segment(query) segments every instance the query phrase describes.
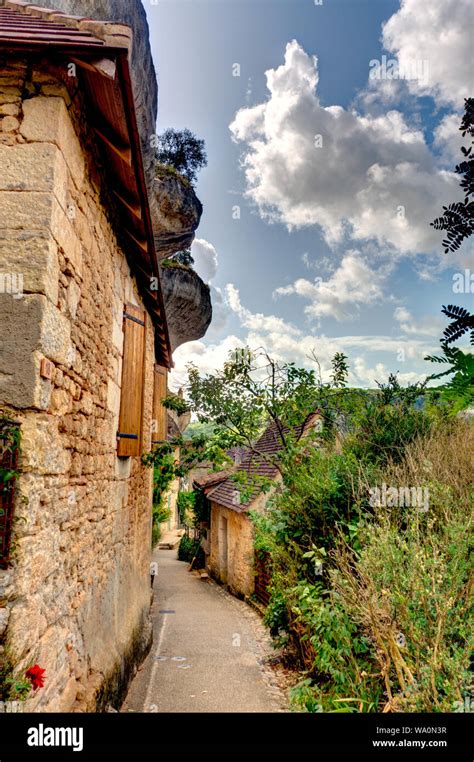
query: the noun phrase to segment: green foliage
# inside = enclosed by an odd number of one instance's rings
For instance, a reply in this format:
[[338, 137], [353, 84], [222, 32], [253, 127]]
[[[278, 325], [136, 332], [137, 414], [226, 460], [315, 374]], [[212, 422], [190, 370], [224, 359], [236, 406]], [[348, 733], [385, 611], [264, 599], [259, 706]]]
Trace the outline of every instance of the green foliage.
[[195, 521], [196, 492], [187, 492], [181, 491], [178, 495], [177, 502], [180, 520], [183, 523], [189, 526], [194, 525]]
[[177, 262], [183, 265], [183, 266], [190, 267], [194, 264], [194, 260], [191, 253], [191, 249], [185, 249], [179, 251], [172, 255], [173, 261]]
[[184, 175], [180, 173], [171, 165], [157, 163], [155, 166], [155, 176], [158, 178], [163, 177], [170, 176], [177, 179], [185, 188], [191, 188], [192, 186], [189, 180]]
[[448, 345], [461, 338], [465, 333], [470, 332], [470, 343], [474, 346], [474, 315], [470, 313], [464, 308], [454, 305], [442, 306], [442, 313], [449, 317], [452, 321], [443, 333], [442, 345]]
[[169, 520], [171, 515], [171, 511], [168, 507], [163, 505], [162, 497], [159, 502], [153, 504], [152, 513], [152, 547], [155, 547], [161, 539], [161, 524]]
[[189, 271], [190, 267], [181, 263], [171, 258], [165, 258], [160, 262], [160, 266], [165, 269], [176, 269], [180, 270]]
[[474, 354], [464, 352], [458, 348], [449, 346], [443, 341], [441, 344], [442, 356], [427, 356], [425, 359], [434, 363], [449, 365], [447, 369], [437, 374], [433, 374], [428, 378], [432, 380], [441, 378], [449, 375], [453, 377], [440, 389], [440, 398], [450, 404], [450, 413], [455, 414], [474, 404]]
[[384, 700], [391, 711], [425, 711], [448, 712], [469, 692], [469, 658], [472, 648], [469, 618], [472, 579], [469, 561], [470, 532], [472, 528], [474, 487], [471, 465], [474, 431], [468, 424], [457, 424], [439, 430], [409, 445], [404, 462], [390, 465], [382, 477], [391, 484], [418, 484], [425, 478], [429, 486], [429, 510], [425, 512], [411, 509], [377, 509], [374, 516], [365, 518], [359, 529], [360, 549], [356, 552], [347, 545], [340, 545], [335, 555], [336, 567], [331, 576], [333, 589], [351, 620], [362, 630], [370, 645], [371, 659], [378, 668], [379, 682], [384, 681]]
[[347, 357], [342, 353], [336, 353], [332, 361], [331, 384], [333, 388], [341, 388], [346, 386], [347, 382], [349, 367], [347, 361]]
[[[350, 437], [336, 451], [314, 450], [284, 464], [282, 488], [271, 499], [264, 515], [253, 513], [257, 548], [270, 552], [272, 561], [272, 592], [264, 620], [278, 644], [286, 647], [307, 674], [293, 692], [294, 707], [303, 711], [357, 712], [378, 711], [452, 711], [456, 701], [462, 701], [468, 689], [469, 655], [467, 617], [469, 594], [468, 546], [474, 489], [468, 463], [473, 444], [473, 429], [456, 421], [424, 421], [426, 414], [416, 410], [423, 425], [388, 426], [387, 450], [393, 457], [378, 458], [377, 448], [368, 447], [364, 431], [359, 434], [358, 418]], [[429, 513], [411, 509], [374, 509], [368, 504], [368, 489], [383, 482], [394, 485], [425, 485], [429, 492]], [[366, 402], [369, 416], [389, 405], [389, 389]], [[397, 415], [412, 417], [411, 407], [400, 407]], [[404, 431], [404, 445], [400, 452], [400, 431]]]
[[[9, 417], [2, 417], [0, 410], [0, 455], [4, 453], [16, 451], [20, 449], [21, 443], [21, 433], [19, 425]], [[19, 472], [10, 468], [5, 468], [0, 466], [0, 483], [4, 492], [8, 491], [11, 487], [11, 483], [15, 478], [19, 476]]]
[[363, 404], [358, 406], [353, 415], [351, 429], [345, 443], [345, 449], [350, 450], [358, 460], [376, 464], [383, 464], [389, 460], [403, 457], [405, 447], [418, 436], [427, 432], [430, 428], [431, 418], [423, 408], [419, 409], [415, 403], [424, 396], [424, 384], [402, 388], [395, 376], [391, 375], [386, 384], [379, 384], [379, 392], [367, 396]]
[[[20, 451], [21, 443], [21, 433], [19, 424], [12, 419], [10, 411], [0, 410], [0, 495], [11, 497], [15, 489], [16, 480], [19, 475], [19, 471], [11, 466], [1, 465], [4, 456], [9, 453], [13, 454]], [[0, 561], [3, 565], [8, 564], [13, 557], [16, 551], [16, 545], [14, 537], [10, 539], [5, 535], [0, 542]], [[5, 510], [0, 506], [0, 520], [1, 520]], [[14, 519], [15, 522], [20, 519]]]
[[156, 161], [161, 165], [172, 167], [181, 175], [185, 177], [191, 184], [195, 183], [198, 171], [207, 165], [207, 159], [204, 140], [198, 139], [189, 129], [177, 130], [170, 128], [157, 137]]
[[177, 394], [170, 394], [161, 400], [163, 407], [169, 410], [172, 410], [177, 413], [178, 416], [184, 415], [190, 411], [190, 406], [188, 402]]
[[[465, 193], [465, 199], [460, 202], [455, 202], [443, 207], [443, 215], [430, 224], [437, 230], [447, 231], [447, 235], [443, 243], [445, 253], [457, 251], [463, 242], [474, 233], [474, 202], [472, 198], [474, 191], [474, 158], [471, 145], [467, 149], [461, 145], [461, 151], [464, 157], [462, 162], [455, 167], [455, 172], [463, 177], [460, 184]], [[474, 145], [474, 98], [466, 98], [465, 103], [465, 111], [460, 128], [463, 139], [468, 133]]]
[[180, 543], [178, 547], [178, 560], [185, 561], [190, 563], [193, 559], [198, 553], [200, 548], [200, 544], [199, 540], [191, 539], [188, 535], [184, 534], [181, 539]]
[[14, 668], [10, 657], [4, 652], [0, 660], [0, 701], [26, 701], [31, 690], [31, 682], [24, 677], [24, 673], [19, 674]]

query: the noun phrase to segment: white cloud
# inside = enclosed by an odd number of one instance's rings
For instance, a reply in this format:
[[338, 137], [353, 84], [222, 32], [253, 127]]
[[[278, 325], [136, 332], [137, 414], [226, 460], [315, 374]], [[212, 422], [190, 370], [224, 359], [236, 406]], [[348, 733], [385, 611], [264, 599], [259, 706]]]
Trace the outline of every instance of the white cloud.
[[462, 137], [460, 130], [461, 116], [455, 113], [445, 115], [434, 131], [434, 143], [441, 155], [441, 159], [446, 166], [453, 168], [463, 160], [461, 150], [461, 146], [468, 146], [468, 139]]
[[303, 278], [298, 279], [291, 285], [278, 288], [274, 292], [276, 296], [295, 294], [303, 298], [310, 300], [310, 304], [305, 307], [304, 312], [311, 318], [319, 318], [323, 316], [330, 316], [340, 320], [346, 319], [354, 315], [354, 308], [361, 304], [370, 305], [380, 301], [383, 297], [383, 287], [390, 270], [390, 266], [379, 264], [378, 269], [372, 269], [365, 259], [356, 251], [349, 251], [343, 258], [339, 266], [327, 281], [317, 277], [313, 282]]
[[[320, 224], [327, 242], [332, 245], [342, 242], [348, 232], [356, 240], [372, 239], [382, 246], [390, 245], [400, 252], [430, 251], [440, 243], [440, 234], [429, 225], [435, 211], [445, 199], [453, 200], [459, 195], [458, 180], [453, 173], [439, 170], [421, 132], [409, 126], [400, 112], [393, 110], [378, 116], [364, 116], [337, 106], [322, 107], [316, 92], [318, 79], [317, 59], [308, 55], [294, 39], [286, 48], [284, 65], [265, 73], [270, 96], [265, 103], [238, 111], [230, 128], [234, 140], [246, 145], [242, 161], [247, 185], [247, 195], [257, 206], [262, 217], [285, 224], [290, 228]], [[322, 147], [316, 147], [314, 138], [322, 135]]]
[[218, 255], [214, 246], [204, 239], [196, 238], [193, 242], [191, 248], [191, 253], [194, 260], [194, 269], [207, 284], [215, 277], [217, 271], [218, 261]]
[[397, 307], [394, 313], [394, 318], [399, 324], [401, 330], [406, 334], [410, 334], [423, 335], [435, 337], [440, 337], [445, 326], [445, 321], [439, 316], [425, 316], [417, 320], [413, 318], [412, 314], [404, 307]]
[[[352, 336], [330, 337], [305, 332], [276, 316], [253, 313], [242, 304], [238, 290], [232, 283], [225, 287], [225, 300], [228, 307], [239, 318], [242, 328], [246, 329], [242, 338], [231, 334], [220, 341], [192, 342], [180, 346], [174, 353], [175, 366], [170, 377], [171, 388], [177, 388], [186, 382], [186, 365], [190, 362], [195, 363], [202, 373], [208, 373], [222, 367], [231, 350], [248, 346], [254, 349], [265, 348], [271, 356], [281, 362], [294, 362], [301, 366], [316, 367], [313, 357], [317, 357], [321, 367], [323, 380], [328, 381], [331, 370], [330, 360], [336, 352], [344, 352], [349, 356], [350, 368], [350, 384], [361, 386], [376, 386], [376, 380], [383, 381], [387, 379], [389, 371], [401, 370], [400, 378], [404, 383], [418, 380], [428, 373], [421, 358], [434, 349], [434, 342], [427, 343], [416, 338], [384, 336]], [[370, 353], [386, 353], [387, 365], [379, 362], [372, 366], [367, 359]], [[412, 366], [419, 366], [419, 373], [416, 369], [403, 371], [405, 361], [410, 361]]]
[[245, 341], [234, 335], [229, 335], [219, 342], [213, 343], [205, 343], [201, 341], [188, 342], [177, 348], [173, 354], [174, 367], [170, 374], [169, 380], [170, 388], [175, 391], [186, 384], [187, 374], [186, 366], [190, 363], [194, 363], [199, 369], [202, 374], [213, 372], [218, 368], [221, 368], [226, 360], [230, 351], [245, 346]]
[[231, 310], [239, 316], [242, 326], [248, 329], [260, 331], [270, 334], [274, 334], [278, 335], [285, 332], [291, 335], [295, 335], [299, 334], [299, 330], [283, 319], [272, 315], [268, 316], [261, 313], [253, 313], [248, 309], [242, 306], [238, 289], [232, 284], [226, 284], [225, 291], [227, 302]]
[[419, 79], [407, 80], [409, 91], [419, 96], [430, 95], [441, 105], [452, 105], [462, 107], [463, 99], [472, 95], [473, 85], [472, 52], [472, 0], [402, 0], [400, 8], [384, 25], [382, 37], [385, 48], [396, 56], [400, 65], [405, 68], [417, 61], [428, 61], [428, 80]]

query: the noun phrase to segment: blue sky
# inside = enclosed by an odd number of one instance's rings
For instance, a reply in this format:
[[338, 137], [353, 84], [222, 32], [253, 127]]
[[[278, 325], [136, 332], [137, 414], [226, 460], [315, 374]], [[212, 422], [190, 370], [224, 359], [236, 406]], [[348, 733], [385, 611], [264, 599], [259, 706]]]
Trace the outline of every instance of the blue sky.
[[[458, 123], [471, 74], [467, 66], [469, 0], [430, 0], [428, 14], [425, 0], [324, 0], [322, 5], [305, 0], [144, 0], [159, 83], [158, 129], [187, 127], [206, 140], [209, 166], [201, 172], [196, 189], [205, 209], [193, 248], [197, 270], [211, 283], [216, 317], [205, 339], [182, 346], [175, 354], [174, 382], [179, 384], [190, 359], [206, 372], [222, 363], [229, 349], [237, 345], [264, 345], [274, 356], [306, 364], [313, 348], [326, 369], [335, 350], [349, 354], [353, 383], [369, 387], [392, 371], [399, 371], [402, 381], [413, 381], [430, 370], [421, 357], [436, 347], [444, 322], [439, 313], [442, 303], [470, 304], [473, 293], [453, 294], [452, 276], [472, 265], [468, 248], [455, 256], [442, 254], [441, 239], [428, 225], [444, 204], [459, 198], [458, 181], [450, 174], [459, 154]], [[416, 78], [368, 80], [372, 62], [384, 56], [402, 66], [415, 65]], [[440, 44], [440, 25], [447, 26], [453, 43]]]

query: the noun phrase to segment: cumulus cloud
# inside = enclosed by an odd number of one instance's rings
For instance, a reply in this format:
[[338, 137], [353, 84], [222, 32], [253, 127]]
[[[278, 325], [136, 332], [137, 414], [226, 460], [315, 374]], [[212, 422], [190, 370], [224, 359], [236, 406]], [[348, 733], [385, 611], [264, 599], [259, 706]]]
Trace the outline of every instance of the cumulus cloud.
[[383, 26], [382, 40], [385, 48], [396, 56], [401, 67], [408, 68], [418, 61], [426, 61], [428, 65], [428, 77], [407, 80], [409, 91], [419, 96], [431, 95], [439, 105], [451, 105], [462, 107], [464, 98], [472, 96], [473, 82], [472, 59], [472, 0], [402, 0], [400, 8]]
[[433, 213], [443, 199], [459, 196], [458, 182], [455, 174], [437, 169], [435, 158], [427, 147], [422, 132], [409, 126], [401, 112], [394, 110], [380, 116], [365, 116], [338, 106], [322, 107], [316, 92], [318, 77], [316, 57], [308, 55], [294, 39], [286, 47], [284, 65], [265, 73], [270, 96], [265, 103], [238, 111], [230, 128], [234, 140], [245, 144], [242, 162], [246, 177], [247, 195], [257, 206], [262, 217], [284, 223], [290, 228], [319, 224], [329, 245], [340, 243], [348, 232], [355, 240], [374, 239], [381, 245], [390, 245], [400, 252], [429, 251], [440, 242], [439, 234], [429, 226]]
[[[376, 336], [351, 336], [329, 337], [306, 332], [274, 315], [254, 313], [242, 304], [239, 290], [232, 284], [228, 284], [224, 291], [224, 300], [229, 310], [237, 316], [243, 329], [242, 336], [230, 335], [219, 341], [197, 341], [182, 345], [174, 353], [175, 366], [170, 381], [173, 389], [185, 384], [187, 363], [194, 362], [204, 374], [222, 367], [230, 351], [247, 346], [253, 349], [265, 348], [270, 355], [281, 362], [291, 361], [306, 367], [315, 367], [314, 355], [321, 365], [323, 381], [329, 380], [331, 369], [331, 359], [336, 352], [344, 352], [350, 357], [350, 384], [361, 386], [376, 386], [376, 380], [386, 380], [389, 370], [401, 370], [400, 378], [404, 383], [418, 380], [426, 375], [421, 358], [433, 350], [437, 344], [410, 337]], [[387, 358], [387, 365], [380, 362], [370, 363], [367, 356], [373, 353], [384, 353]], [[402, 364], [409, 360], [415, 369], [405, 370]], [[415, 370], [418, 364], [421, 371]]]
[[460, 114], [455, 113], [445, 115], [434, 131], [434, 144], [440, 153], [441, 161], [447, 166], [453, 168], [463, 160], [461, 149], [462, 145], [468, 147], [468, 141], [467, 137], [463, 137], [459, 128], [461, 120]]
[[211, 342], [195, 341], [186, 343], [177, 348], [173, 354], [174, 367], [170, 373], [169, 382], [170, 388], [175, 391], [186, 384], [187, 376], [187, 365], [191, 363], [195, 364], [199, 369], [202, 374], [210, 373], [221, 367], [228, 357], [229, 352], [237, 348], [243, 348], [247, 344], [242, 339], [234, 335], [229, 335], [222, 340], [217, 342]]
[[218, 261], [218, 255], [214, 246], [205, 239], [196, 238], [193, 242], [191, 248], [191, 253], [194, 260], [194, 269], [207, 284], [215, 277], [217, 271]]
[[304, 278], [299, 278], [291, 285], [277, 288], [274, 292], [275, 296], [294, 294], [306, 299], [310, 302], [304, 309], [305, 314], [311, 318], [319, 318], [325, 316], [330, 316], [340, 320], [346, 319], [354, 315], [356, 309], [360, 304], [371, 305], [381, 300], [384, 295], [384, 284], [390, 271], [390, 266], [383, 266], [379, 265], [377, 269], [373, 269], [358, 251], [349, 251], [343, 258], [340, 265], [326, 282], [321, 278], [317, 278], [312, 282]]

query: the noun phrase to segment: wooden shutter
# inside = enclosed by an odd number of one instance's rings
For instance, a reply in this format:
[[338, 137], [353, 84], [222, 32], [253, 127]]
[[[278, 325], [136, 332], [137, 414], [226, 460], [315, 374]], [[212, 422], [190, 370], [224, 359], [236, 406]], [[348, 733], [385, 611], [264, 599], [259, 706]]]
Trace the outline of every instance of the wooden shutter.
[[154, 387], [153, 410], [152, 446], [153, 445], [167, 440], [167, 411], [163, 406], [161, 401], [167, 394], [167, 369], [158, 365], [154, 365]]
[[117, 434], [117, 455], [122, 456], [141, 455], [144, 378], [145, 346], [146, 334], [146, 313], [143, 309], [130, 305], [125, 305], [123, 326], [124, 334], [124, 341], [119, 428]]

